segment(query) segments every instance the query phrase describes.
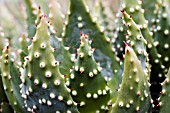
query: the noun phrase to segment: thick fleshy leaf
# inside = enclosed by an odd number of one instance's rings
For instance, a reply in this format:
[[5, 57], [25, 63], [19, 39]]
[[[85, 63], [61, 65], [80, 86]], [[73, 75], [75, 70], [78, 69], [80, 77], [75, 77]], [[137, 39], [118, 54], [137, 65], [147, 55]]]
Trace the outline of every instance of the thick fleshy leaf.
[[28, 111], [33, 111], [37, 113], [55, 112], [71, 112], [78, 113], [77, 107], [76, 106], [69, 93], [70, 88], [69, 90], [65, 85], [64, 76], [60, 73], [59, 68], [59, 61], [56, 61], [54, 57], [54, 53], [55, 49], [51, 47], [50, 42], [50, 34], [48, 31], [48, 21], [46, 17], [47, 16], [42, 16], [42, 17], [38, 26], [37, 27], [36, 33], [34, 37], [33, 36], [32, 44], [28, 47], [28, 51], [29, 53], [27, 57], [25, 57], [26, 61], [25, 62], [24, 69], [22, 75], [22, 90], [21, 92], [24, 97], [26, 106]]
[[132, 113], [136, 112], [141, 113], [147, 112], [151, 106], [151, 98], [149, 88], [149, 84], [146, 78], [146, 76], [142, 68], [141, 62], [138, 59], [133, 49], [128, 46], [126, 46], [125, 52], [124, 71], [122, 75], [122, 82], [118, 91], [118, 97], [116, 101], [112, 106], [112, 110], [111, 113]]
[[[107, 105], [110, 96], [109, 91], [109, 87], [108, 89], [107, 83], [104, 77], [101, 72], [101, 68], [95, 61], [93, 55], [94, 50], [92, 49], [90, 45], [91, 45], [88, 39], [88, 35], [82, 34], [80, 43], [81, 43], [80, 46], [78, 53], [78, 57], [75, 62], [74, 68], [71, 75], [70, 76], [70, 84], [68, 84], [71, 89], [73, 89], [71, 93], [73, 98], [75, 102], [80, 103], [78, 106], [78, 110], [82, 113], [92, 113], [96, 112], [105, 113], [108, 108]], [[69, 82], [68, 80], [66, 83], [66, 85], [68, 81]]]

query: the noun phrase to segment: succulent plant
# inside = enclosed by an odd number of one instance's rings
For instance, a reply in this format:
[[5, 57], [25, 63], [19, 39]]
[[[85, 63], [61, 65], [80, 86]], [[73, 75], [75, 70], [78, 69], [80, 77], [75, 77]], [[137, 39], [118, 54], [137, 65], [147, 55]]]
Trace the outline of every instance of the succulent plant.
[[111, 106], [113, 107], [111, 112], [114, 113], [132, 113], [136, 112], [143, 113], [148, 111], [150, 106], [151, 106], [151, 98], [149, 93], [149, 84], [147, 78], [147, 76], [143, 70], [142, 66], [135, 53], [133, 50], [133, 49], [128, 46], [126, 46], [125, 55], [124, 67], [124, 71], [122, 75], [122, 82], [119, 90], [118, 91], [118, 96], [116, 102]]
[[[72, 73], [70, 76], [70, 84], [69, 86], [72, 90], [71, 94], [75, 102], [79, 103], [78, 109], [81, 113], [92, 112], [104, 112], [108, 109], [107, 104], [109, 100], [110, 96], [109, 92], [109, 88], [105, 79], [101, 72], [101, 68], [95, 61], [93, 55], [94, 50], [90, 47], [90, 41], [88, 41], [88, 35], [86, 35], [82, 34], [82, 35], [80, 38], [80, 47], [78, 51], [78, 57], [75, 62], [74, 69], [73, 68]], [[92, 103], [95, 102], [99, 104], [95, 104], [91, 105], [90, 103]]]
[[37, 113], [104, 113], [169, 113], [170, 88], [169, 84], [170, 70], [170, 54], [169, 50], [170, 40], [170, 4], [169, 0], [154, 0], [150, 1], [146, 0], [109, 0], [106, 2], [102, 0], [54, 0], [45, 1], [21, 0], [5, 1], [1, 0], [0, 5], [2, 8], [0, 24], [0, 86], [0, 112], [5, 113], [30, 113], [28, 112]]
[[162, 106], [160, 108], [160, 113], [169, 112], [168, 109], [169, 103], [167, 102], [169, 99], [169, 83], [170, 75], [170, 71], [169, 69], [167, 76], [165, 77], [167, 77], [161, 85], [163, 86], [162, 91], [160, 93], [162, 94], [160, 98], [159, 97], [159, 102], [158, 106]]

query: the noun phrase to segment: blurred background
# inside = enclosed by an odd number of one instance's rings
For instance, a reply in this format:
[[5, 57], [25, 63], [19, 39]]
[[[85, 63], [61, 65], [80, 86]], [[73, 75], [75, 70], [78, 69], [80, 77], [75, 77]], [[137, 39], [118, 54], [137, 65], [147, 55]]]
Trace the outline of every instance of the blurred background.
[[[24, 0], [0, 0], [0, 31], [1, 31], [3, 27], [3, 31], [8, 33], [7, 36], [8, 37], [17, 37], [21, 36], [21, 34], [24, 30], [26, 33], [26, 22], [25, 17], [26, 19], [26, 14]], [[49, 7], [48, 9], [49, 0], [32, 0], [36, 7], [40, 6], [47, 15], [49, 14]], [[119, 0], [103, 0], [103, 3], [111, 8], [116, 12], [119, 6]], [[61, 11], [65, 14], [66, 14], [69, 6], [69, 0], [55, 0], [58, 1], [60, 3], [61, 7]], [[94, 5], [96, 0], [85, 0], [85, 1], [90, 8], [92, 9]]]

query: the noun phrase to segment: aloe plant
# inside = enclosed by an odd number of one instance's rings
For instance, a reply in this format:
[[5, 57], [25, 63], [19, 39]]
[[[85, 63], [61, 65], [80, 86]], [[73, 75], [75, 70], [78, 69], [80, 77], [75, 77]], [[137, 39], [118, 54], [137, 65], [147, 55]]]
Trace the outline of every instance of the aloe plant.
[[143, 0], [123, 0], [119, 1], [115, 0], [108, 0], [106, 4], [103, 0], [58, 0], [41, 1], [25, 0], [23, 1], [19, 0], [9, 1], [0, 1], [2, 9], [0, 24], [0, 86], [0, 112], [5, 113], [30, 113], [28, 112], [37, 113], [106, 113], [151, 113], [156, 112], [165, 113], [169, 113], [169, 94], [170, 90], [169, 85], [170, 70], [168, 71], [170, 64], [169, 42], [170, 38], [170, 12], [168, 0], [155, 0], [151, 1]]
[[128, 46], [126, 46], [125, 55], [124, 71], [122, 75], [122, 83], [119, 90], [118, 91], [118, 96], [116, 102], [112, 105], [112, 109], [111, 113], [123, 113], [121, 112], [127, 113], [138, 112], [142, 113], [147, 112], [149, 108], [151, 105], [151, 98], [149, 93], [149, 84], [147, 80], [147, 76], [143, 70], [139, 60], [138, 59], [133, 49]]
[[[78, 109], [81, 113], [92, 112], [103, 112], [103, 113], [108, 109], [107, 104], [108, 103], [110, 94], [109, 93], [109, 88], [105, 79], [101, 72], [101, 68], [95, 61], [93, 55], [94, 50], [90, 47], [91, 43], [92, 42], [88, 41], [88, 35], [86, 35], [82, 34], [82, 35], [80, 38], [80, 47], [78, 51], [78, 58], [76, 59], [74, 67], [70, 76], [70, 83], [69, 87], [72, 89], [73, 89], [71, 94], [72, 94], [73, 99], [78, 103], [80, 103], [78, 107]], [[91, 105], [91, 103], [97, 103], [99, 104], [95, 104]]]

